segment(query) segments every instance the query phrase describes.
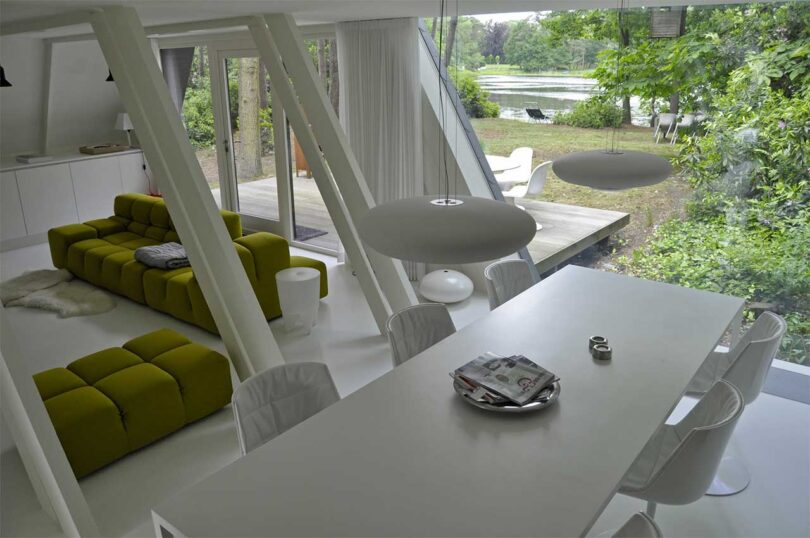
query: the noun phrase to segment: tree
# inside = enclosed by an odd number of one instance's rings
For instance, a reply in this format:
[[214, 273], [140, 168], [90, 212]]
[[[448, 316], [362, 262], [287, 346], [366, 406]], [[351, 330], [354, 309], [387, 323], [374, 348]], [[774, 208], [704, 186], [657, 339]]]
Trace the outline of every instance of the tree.
[[329, 55], [329, 77], [330, 81], [329, 88], [329, 93], [332, 105], [336, 113], [339, 113], [339, 98], [340, 94], [339, 75], [339, 71], [336, 40], [329, 40], [330, 57]]
[[490, 20], [485, 25], [480, 47], [480, 53], [486, 57], [501, 57], [505, 56], [504, 47], [508, 38], [510, 28], [508, 24], [503, 22], [497, 22]]
[[259, 58], [239, 58], [238, 114], [239, 118], [240, 150], [238, 154], [240, 178], [253, 178], [262, 175], [261, 150], [261, 136], [259, 124]]
[[450, 20], [447, 37], [444, 43], [444, 65], [447, 66], [451, 65], [452, 53], [454, 45], [458, 23], [458, 17], [452, 17]]

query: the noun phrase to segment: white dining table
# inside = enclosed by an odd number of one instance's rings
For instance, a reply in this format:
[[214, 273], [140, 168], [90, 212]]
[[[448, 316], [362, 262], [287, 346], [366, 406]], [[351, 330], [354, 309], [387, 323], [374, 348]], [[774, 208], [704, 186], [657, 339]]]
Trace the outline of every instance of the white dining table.
[[[154, 508], [153, 519], [159, 536], [250, 536], [584, 536], [615, 493], [627, 469], [678, 402], [688, 382], [743, 308], [743, 299], [569, 265], [502, 306], [308, 420]], [[560, 376], [561, 394], [556, 405], [524, 416], [492, 413], [468, 405], [452, 390], [449, 372], [488, 350], [503, 355], [522, 354]], [[591, 358], [587, 339], [594, 334], [607, 337], [613, 349], [613, 360], [602, 362]]]

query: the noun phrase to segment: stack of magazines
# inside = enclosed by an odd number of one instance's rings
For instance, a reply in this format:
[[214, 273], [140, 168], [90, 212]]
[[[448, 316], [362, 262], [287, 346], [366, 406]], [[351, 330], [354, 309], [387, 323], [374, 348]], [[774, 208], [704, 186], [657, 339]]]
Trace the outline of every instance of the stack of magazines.
[[541, 392], [560, 379], [553, 374], [522, 355], [503, 357], [490, 353], [486, 353], [455, 370], [450, 374], [454, 381], [469, 392], [468, 396], [475, 400], [495, 405], [515, 404], [521, 407], [535, 400]]

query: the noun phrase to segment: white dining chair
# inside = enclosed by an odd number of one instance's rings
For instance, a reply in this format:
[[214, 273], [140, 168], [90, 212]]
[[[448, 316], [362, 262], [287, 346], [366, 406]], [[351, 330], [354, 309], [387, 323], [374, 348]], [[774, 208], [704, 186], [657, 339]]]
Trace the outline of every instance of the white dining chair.
[[[525, 197], [529, 195], [537, 195], [542, 191], [547, 181], [550, 168], [551, 170], [552, 161], [546, 161], [535, 168], [532, 172], [528, 183], [518, 184], [514, 185], [509, 190], [502, 192], [506, 201], [525, 211], [525, 207], [516, 204], [516, 199]], [[542, 225], [537, 223], [537, 230], [542, 229]]]
[[657, 503], [681, 505], [696, 501], [704, 495], [712, 481], [734, 428], [744, 408], [744, 400], [739, 390], [728, 381], [718, 380], [679, 424], [663, 424], [646, 445], [623, 479], [619, 489], [620, 493], [647, 501], [646, 514], [654, 519]]
[[498, 184], [512, 187], [511, 186], [522, 183], [526, 183], [529, 181], [532, 169], [533, 149], [528, 147], [519, 147], [511, 152], [509, 159], [519, 164], [516, 168], [505, 171], [498, 175]]
[[456, 328], [445, 305], [436, 303], [425, 303], [404, 308], [390, 317], [387, 322], [387, 333], [392, 352], [394, 367], [402, 364], [414, 356], [456, 332]]
[[537, 283], [534, 272], [526, 260], [502, 260], [485, 267], [484, 274], [491, 311], [508, 301]]
[[[687, 387], [687, 394], [703, 394], [718, 380], [723, 379], [733, 384], [740, 389], [746, 405], [752, 403], [760, 393], [772, 363], [776, 356], [787, 327], [786, 321], [779, 315], [766, 311], [761, 314], [736, 345], [728, 351], [712, 351]], [[735, 456], [727, 456], [722, 460], [718, 473], [706, 494], [721, 496], [738, 493], [747, 487], [750, 482], [750, 472]]]
[[612, 536], [612, 538], [662, 538], [663, 534], [654, 520], [644, 512], [640, 512], [635, 514], [617, 531]]
[[657, 144], [662, 133], [662, 128], [664, 128], [663, 133], [664, 140], [674, 126], [676, 122], [677, 118], [676, 114], [670, 113], [659, 113], [656, 118], [656, 127], [653, 136]]
[[326, 364], [311, 362], [303, 362], [272, 367], [248, 379], [236, 388], [232, 397], [232, 404], [240, 448], [243, 455], [274, 438], [341, 399]]

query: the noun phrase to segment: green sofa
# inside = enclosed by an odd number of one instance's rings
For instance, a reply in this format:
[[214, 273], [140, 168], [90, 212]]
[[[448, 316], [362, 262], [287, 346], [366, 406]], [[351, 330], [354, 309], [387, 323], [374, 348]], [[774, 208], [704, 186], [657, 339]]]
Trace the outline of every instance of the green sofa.
[[[179, 241], [163, 199], [140, 194], [123, 194], [115, 198], [114, 215], [108, 218], [49, 229], [48, 236], [52, 260], [56, 268], [65, 268], [77, 277], [115, 293], [216, 333], [215, 323], [191, 268], [166, 270], [148, 267], [134, 260], [134, 251], [139, 247]], [[266, 319], [272, 319], [281, 315], [275, 277], [278, 271], [291, 267], [310, 267], [321, 271], [320, 297], [324, 297], [329, 292], [325, 264], [310, 258], [290, 255], [287, 241], [282, 237], [264, 232], [242, 235], [241, 221], [238, 214], [227, 211], [220, 211], [235, 248], [258, 299]]]
[[80, 478], [116, 460], [222, 408], [230, 402], [232, 391], [229, 362], [223, 355], [189, 340], [175, 331], [162, 329], [128, 341], [120, 348], [109, 348], [74, 361], [65, 368], [54, 368], [34, 375], [34, 380], [68, 459], [76, 476]]

